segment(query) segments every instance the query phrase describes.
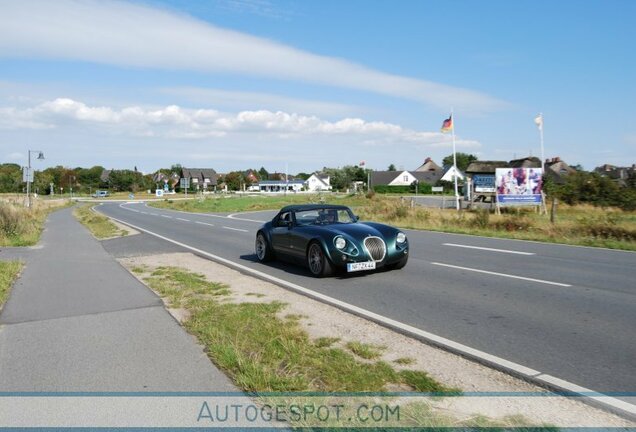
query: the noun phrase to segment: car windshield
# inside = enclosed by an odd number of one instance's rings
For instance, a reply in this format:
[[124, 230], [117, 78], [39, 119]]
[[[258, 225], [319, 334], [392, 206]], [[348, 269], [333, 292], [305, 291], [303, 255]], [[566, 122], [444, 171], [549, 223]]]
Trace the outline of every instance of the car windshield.
[[301, 226], [319, 224], [321, 225], [326, 224], [332, 224], [353, 223], [357, 220], [355, 218], [349, 209], [321, 208], [308, 210], [298, 211], [295, 213], [296, 223]]

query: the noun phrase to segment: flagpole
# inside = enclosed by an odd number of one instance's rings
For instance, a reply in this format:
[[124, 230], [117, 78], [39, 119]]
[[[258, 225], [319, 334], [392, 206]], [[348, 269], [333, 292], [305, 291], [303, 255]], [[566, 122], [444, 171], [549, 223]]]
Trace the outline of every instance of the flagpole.
[[542, 173], [545, 174], [545, 169], [544, 165], [545, 163], [544, 150], [544, 146], [543, 121], [543, 115], [541, 112], [539, 115], [541, 119], [541, 124], [539, 128], [540, 132], [540, 136], [541, 154], [541, 163]]
[[455, 120], [454, 115], [453, 108], [451, 108], [451, 131], [452, 135], [453, 153], [453, 158], [454, 180], [454, 186], [456, 206], [456, 210], [459, 211], [460, 207], [458, 189], [457, 172], [458, 172], [457, 168], [456, 157], [456, 146], [454, 130], [455, 128]]

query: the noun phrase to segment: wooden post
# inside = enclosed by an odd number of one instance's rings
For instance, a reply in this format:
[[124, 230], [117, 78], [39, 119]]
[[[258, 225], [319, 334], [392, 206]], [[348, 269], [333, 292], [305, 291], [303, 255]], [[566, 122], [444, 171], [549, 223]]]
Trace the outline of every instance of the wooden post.
[[550, 221], [553, 225], [555, 223], [555, 219], [557, 207], [557, 201], [556, 197], [553, 197], [552, 199], [551, 206], [550, 217]]

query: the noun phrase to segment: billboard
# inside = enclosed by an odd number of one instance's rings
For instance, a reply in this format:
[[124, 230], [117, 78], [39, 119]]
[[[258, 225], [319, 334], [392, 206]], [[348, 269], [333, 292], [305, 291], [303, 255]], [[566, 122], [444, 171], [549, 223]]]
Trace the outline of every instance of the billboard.
[[496, 196], [498, 205], [540, 205], [542, 201], [542, 168], [496, 168]]
[[474, 191], [478, 193], [489, 193], [496, 192], [495, 181], [495, 175], [485, 174], [475, 174], [472, 179], [474, 186]]

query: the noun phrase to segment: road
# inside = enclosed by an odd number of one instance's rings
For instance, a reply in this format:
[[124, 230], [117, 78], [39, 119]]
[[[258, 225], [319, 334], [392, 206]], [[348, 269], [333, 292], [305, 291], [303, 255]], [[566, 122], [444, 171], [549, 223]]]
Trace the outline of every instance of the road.
[[406, 230], [411, 247], [410, 261], [404, 270], [339, 276], [326, 279], [314, 279], [305, 269], [284, 264], [261, 264], [256, 261], [253, 251], [255, 233], [262, 222], [271, 218], [274, 212], [259, 212], [228, 215], [193, 214], [153, 208], [141, 203], [106, 203], [98, 207], [100, 212], [152, 232], [222, 257], [418, 328], [537, 370], [595, 391], [606, 393], [636, 392], [636, 346], [634, 337], [636, 328], [636, 285], [635, 281], [636, 253], [618, 251], [420, 231]]

